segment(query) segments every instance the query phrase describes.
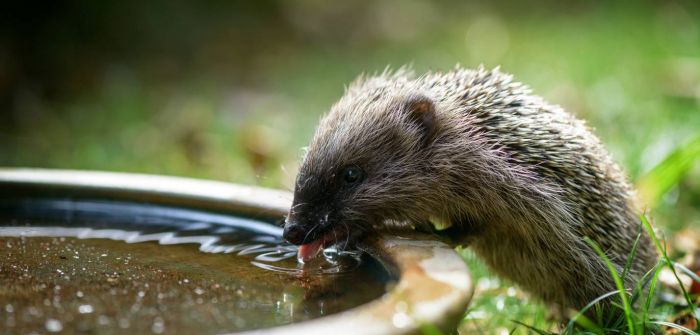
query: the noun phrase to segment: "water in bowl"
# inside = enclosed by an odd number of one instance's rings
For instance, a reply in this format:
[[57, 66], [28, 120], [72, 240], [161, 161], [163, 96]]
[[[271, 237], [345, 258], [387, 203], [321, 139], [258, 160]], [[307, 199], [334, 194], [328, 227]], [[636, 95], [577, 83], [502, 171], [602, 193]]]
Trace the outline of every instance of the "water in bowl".
[[375, 261], [358, 253], [329, 251], [326, 257], [302, 269], [296, 262], [296, 247], [282, 242], [280, 229], [270, 224], [240, 217], [176, 208], [126, 203], [82, 200], [33, 199], [1, 203], [0, 209], [0, 327], [12, 333], [82, 332], [103, 333], [224, 333], [289, 324], [339, 312], [380, 297], [391, 278]]

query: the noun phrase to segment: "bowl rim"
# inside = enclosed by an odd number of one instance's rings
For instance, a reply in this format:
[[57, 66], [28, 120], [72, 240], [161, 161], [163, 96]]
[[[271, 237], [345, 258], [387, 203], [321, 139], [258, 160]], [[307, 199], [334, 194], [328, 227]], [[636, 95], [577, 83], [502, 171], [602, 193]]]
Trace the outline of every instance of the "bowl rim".
[[[449, 246], [427, 235], [412, 233], [377, 235], [360, 243], [359, 247], [379, 261], [398, 280], [383, 296], [364, 304], [339, 313], [293, 324], [236, 333], [234, 334], [325, 334], [409, 334], [420, 333], [423, 326], [433, 326], [447, 332], [452, 332], [460, 321], [473, 295], [473, 283], [468, 269], [462, 258]], [[28, 168], [0, 168], [0, 197], [57, 196], [84, 197], [143, 202], [154, 204], [182, 206], [197, 209], [223, 212], [270, 220], [281, 219], [287, 212], [291, 204], [292, 196], [290, 192], [223, 182], [180, 177], [129, 173]]]

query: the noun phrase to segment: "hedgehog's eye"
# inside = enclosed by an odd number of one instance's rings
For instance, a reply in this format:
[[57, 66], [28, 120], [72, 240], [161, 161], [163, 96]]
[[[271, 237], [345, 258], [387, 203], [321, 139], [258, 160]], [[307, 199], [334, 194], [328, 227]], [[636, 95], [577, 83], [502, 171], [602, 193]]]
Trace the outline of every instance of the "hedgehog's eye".
[[362, 180], [363, 175], [363, 171], [357, 166], [353, 165], [345, 168], [342, 173], [342, 177], [344, 181], [348, 184], [353, 184], [358, 182]]

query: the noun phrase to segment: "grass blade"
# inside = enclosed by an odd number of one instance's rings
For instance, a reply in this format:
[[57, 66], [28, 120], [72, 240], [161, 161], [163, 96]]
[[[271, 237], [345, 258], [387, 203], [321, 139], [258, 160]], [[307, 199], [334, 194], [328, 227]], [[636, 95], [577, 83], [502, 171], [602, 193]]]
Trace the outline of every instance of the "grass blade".
[[680, 279], [676, 270], [675, 263], [671, 260], [667, 254], [666, 250], [657, 237], [650, 223], [647, 219], [645, 215], [640, 216], [641, 221], [658, 250], [662, 257], [662, 259], [670, 269], [674, 275], [680, 287], [684, 297], [688, 305], [688, 309], [690, 314], [694, 317], [696, 316], [694, 305], [692, 299], [688, 293], [685, 287]]
[[579, 324], [585, 328], [594, 332], [597, 334], [602, 334], [599, 329], [600, 327], [590, 320], [584, 315], [585, 312], [594, 306], [599, 302], [609, 297], [619, 293], [619, 291], [615, 290], [602, 295], [589, 303], [570, 319], [567, 325], [566, 329], [573, 330], [574, 321]]
[[691, 335], [699, 335], [698, 333], [685, 327], [674, 323], [662, 321], [649, 321], [650, 323], [665, 326], [670, 327]]
[[[647, 298], [645, 302], [643, 313], [642, 320], [649, 320], [649, 309], [650, 309], [659, 275], [663, 267], [661, 263], [657, 263], [654, 269], [650, 284], [649, 285], [649, 289], [647, 294]], [[644, 326], [643, 332], [646, 332], [646, 322]]]
[[652, 207], [656, 206], [661, 198], [689, 171], [693, 164], [700, 156], [700, 134], [699, 134], [688, 143], [680, 146], [647, 174], [639, 179], [637, 183], [637, 188], [642, 199], [645, 203]]
[[527, 328], [532, 331], [540, 335], [555, 335], [554, 333], [548, 332], [534, 327], [526, 324], [522, 322], [515, 320], [510, 320], [513, 322], [517, 324]]
[[[638, 246], [641, 236], [642, 232], [641, 231], [638, 233], [629, 256], [628, 255], [627, 260], [621, 276], [624, 282], [625, 281], [635, 258]], [[642, 229], [640, 226], [640, 230]]]
[[636, 334], [635, 329], [635, 325], [632, 319], [631, 312], [631, 306], [628, 299], [623, 282], [614, 266], [607, 256], [599, 246], [592, 240], [588, 237], [583, 238], [594, 250], [605, 263], [609, 270], [617, 288], [623, 305], [622, 308], [623, 309], [629, 332], [629, 334]]
[[700, 283], [700, 276], [699, 276], [691, 270], [681, 264], [674, 262], [674, 266], [679, 269], [684, 273], [690, 277], [696, 282]]

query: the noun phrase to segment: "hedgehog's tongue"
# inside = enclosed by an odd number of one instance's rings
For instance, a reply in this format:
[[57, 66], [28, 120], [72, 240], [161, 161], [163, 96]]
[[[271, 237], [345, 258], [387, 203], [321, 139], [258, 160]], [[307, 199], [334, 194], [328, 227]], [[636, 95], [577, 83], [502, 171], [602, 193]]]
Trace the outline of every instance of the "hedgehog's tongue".
[[297, 258], [300, 263], [305, 263], [317, 256], [320, 252], [323, 247], [324, 242], [325, 238], [320, 238], [310, 243], [301, 245], [298, 249]]

